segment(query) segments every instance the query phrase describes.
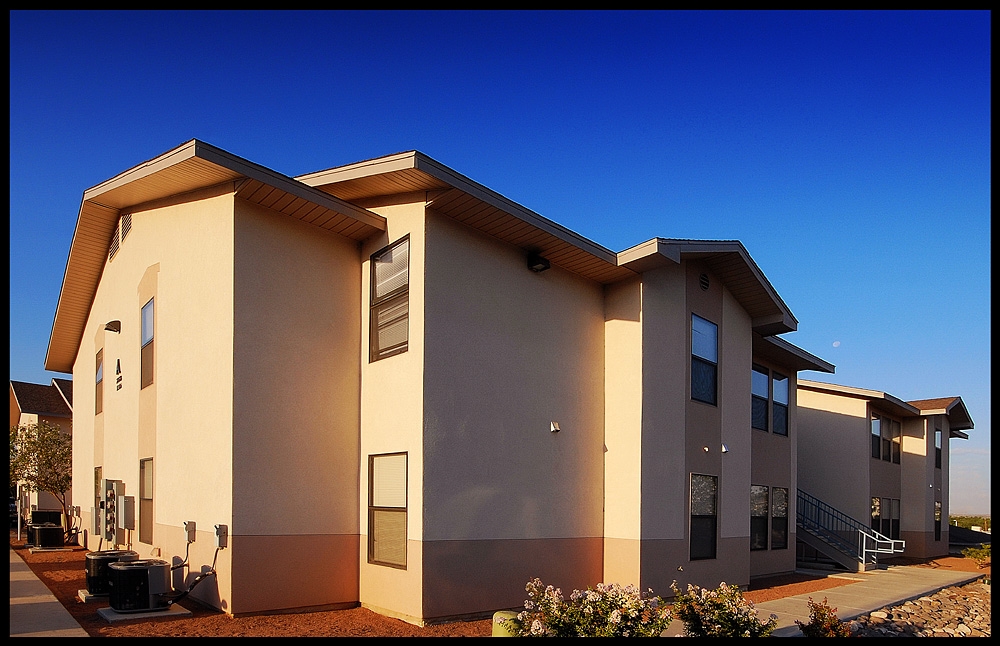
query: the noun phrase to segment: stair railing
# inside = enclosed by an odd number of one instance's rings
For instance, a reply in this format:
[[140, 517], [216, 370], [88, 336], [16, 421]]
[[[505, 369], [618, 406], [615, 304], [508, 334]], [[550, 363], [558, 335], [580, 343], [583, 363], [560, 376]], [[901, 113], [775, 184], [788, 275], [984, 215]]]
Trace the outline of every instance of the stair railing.
[[856, 558], [863, 564], [877, 564], [878, 554], [902, 553], [905, 548], [905, 541], [888, 538], [864, 524], [805, 492], [797, 490], [797, 524], [816, 535], [842, 552]]

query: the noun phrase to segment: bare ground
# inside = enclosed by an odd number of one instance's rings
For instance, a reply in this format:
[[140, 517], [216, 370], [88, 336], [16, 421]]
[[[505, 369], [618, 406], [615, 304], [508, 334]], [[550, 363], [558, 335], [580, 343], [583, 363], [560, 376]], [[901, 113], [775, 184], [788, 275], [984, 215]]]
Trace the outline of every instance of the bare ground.
[[[97, 614], [97, 609], [108, 605], [107, 599], [83, 604], [77, 593], [86, 588], [85, 557], [88, 550], [74, 545], [67, 551], [29, 552], [12, 531], [10, 545], [91, 637], [305, 637], [354, 636], [489, 637], [492, 631], [491, 620], [461, 621], [421, 627], [381, 615], [361, 607], [343, 610], [234, 617], [187, 599], [179, 601], [179, 605], [191, 611], [191, 616], [179, 618], [140, 619], [112, 624]], [[849, 580], [795, 573], [754, 581], [743, 596], [750, 602], [759, 603], [798, 594], [815, 592], [853, 583]], [[959, 557], [946, 557], [927, 561], [895, 560], [900, 564], [989, 573], [989, 566], [982, 570], [970, 559]]]

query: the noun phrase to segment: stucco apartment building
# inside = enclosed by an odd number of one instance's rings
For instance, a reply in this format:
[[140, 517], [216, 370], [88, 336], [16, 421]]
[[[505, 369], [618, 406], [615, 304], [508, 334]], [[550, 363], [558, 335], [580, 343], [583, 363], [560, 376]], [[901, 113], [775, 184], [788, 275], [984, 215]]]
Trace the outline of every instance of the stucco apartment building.
[[[418, 624], [522, 606], [525, 583], [534, 576], [567, 590], [608, 582], [631, 583], [667, 596], [672, 581], [710, 586], [795, 570], [799, 371], [833, 372], [833, 366], [777, 336], [797, 329], [795, 317], [739, 242], [654, 239], [615, 254], [417, 152], [401, 153], [291, 178], [194, 139], [84, 192], [45, 363], [47, 370], [72, 373], [77, 387], [74, 430], [74, 495], [86, 518], [99, 503], [101, 478], [120, 480], [137, 501], [138, 528], [125, 540], [145, 558], [180, 560], [190, 550], [188, 580], [213, 561], [219, 575], [191, 595], [232, 614], [359, 605]], [[214, 525], [228, 526], [228, 547], [214, 548]], [[195, 542], [188, 545], [184, 526], [196, 522]]]
[[[9, 380], [9, 426], [38, 424], [43, 422], [56, 427], [67, 433], [72, 433], [72, 383], [70, 379], [53, 378], [48, 385]], [[28, 511], [33, 509], [54, 511], [62, 509], [62, 505], [56, 497], [46, 492], [30, 491], [19, 487], [16, 492], [12, 491], [11, 496], [16, 495], [20, 511], [25, 518], [30, 518]], [[67, 492], [67, 505], [72, 504], [71, 492]]]
[[874, 529], [886, 537], [905, 542], [904, 556], [926, 558], [949, 555], [949, 471], [950, 439], [969, 439], [965, 432], [975, 426], [961, 396], [905, 401], [881, 391], [803, 380], [798, 381], [799, 440], [798, 445], [798, 485], [800, 489]]

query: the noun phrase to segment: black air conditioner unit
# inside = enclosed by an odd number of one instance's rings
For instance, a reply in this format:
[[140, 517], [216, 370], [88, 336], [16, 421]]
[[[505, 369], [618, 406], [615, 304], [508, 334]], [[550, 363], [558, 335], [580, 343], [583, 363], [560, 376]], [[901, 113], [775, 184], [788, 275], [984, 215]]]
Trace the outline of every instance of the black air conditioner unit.
[[108, 564], [109, 604], [112, 610], [123, 613], [156, 611], [169, 609], [169, 596], [171, 592], [170, 577], [170, 566], [166, 561], [158, 559], [145, 559], [147, 560], [119, 561]]
[[49, 523], [58, 525], [62, 525], [62, 512], [58, 510], [32, 510], [31, 515], [30, 524], [40, 524], [38, 525]]
[[105, 550], [87, 553], [85, 557], [85, 564], [87, 591], [93, 596], [107, 596], [109, 592], [109, 573], [108, 566], [112, 563], [120, 561], [134, 561], [139, 559], [139, 554], [132, 550]]
[[64, 547], [64, 531], [61, 524], [46, 523], [42, 524], [31, 524], [28, 528], [28, 542], [36, 547], [46, 548], [59, 547]]

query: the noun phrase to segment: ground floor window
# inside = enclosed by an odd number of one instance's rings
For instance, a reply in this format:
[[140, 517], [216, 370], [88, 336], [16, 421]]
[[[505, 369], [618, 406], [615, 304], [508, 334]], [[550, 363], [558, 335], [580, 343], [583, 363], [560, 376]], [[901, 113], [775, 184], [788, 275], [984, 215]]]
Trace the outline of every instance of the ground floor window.
[[406, 569], [407, 511], [407, 453], [393, 453], [369, 456], [369, 504], [368, 527], [368, 562]]
[[771, 550], [787, 549], [788, 545], [788, 488], [774, 487], [772, 490], [772, 503], [771, 507], [772, 511], [771, 522]]
[[941, 531], [942, 509], [942, 503], [939, 501], [935, 501], [934, 506], [934, 541], [941, 541]]
[[768, 548], [769, 490], [768, 486], [752, 485], [750, 503], [750, 551], [764, 550]]
[[716, 559], [717, 525], [717, 506], [718, 480], [717, 476], [691, 474], [691, 517], [690, 540], [690, 560]]
[[139, 469], [139, 541], [143, 543], [152, 544], [153, 518], [153, 458], [140, 460]]

